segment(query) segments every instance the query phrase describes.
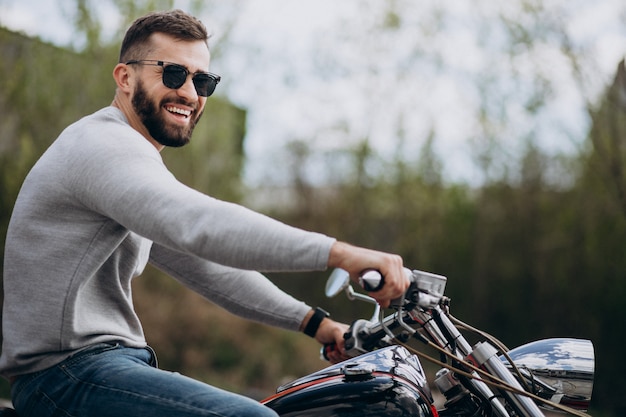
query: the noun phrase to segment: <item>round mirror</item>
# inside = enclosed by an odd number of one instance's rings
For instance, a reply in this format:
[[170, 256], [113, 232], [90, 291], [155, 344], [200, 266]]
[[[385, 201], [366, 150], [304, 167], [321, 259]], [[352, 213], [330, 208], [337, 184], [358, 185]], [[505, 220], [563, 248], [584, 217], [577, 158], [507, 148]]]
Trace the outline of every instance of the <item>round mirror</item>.
[[337, 268], [332, 272], [327, 281], [325, 289], [325, 294], [329, 299], [337, 295], [348, 287], [350, 282], [349, 273], [341, 268]]

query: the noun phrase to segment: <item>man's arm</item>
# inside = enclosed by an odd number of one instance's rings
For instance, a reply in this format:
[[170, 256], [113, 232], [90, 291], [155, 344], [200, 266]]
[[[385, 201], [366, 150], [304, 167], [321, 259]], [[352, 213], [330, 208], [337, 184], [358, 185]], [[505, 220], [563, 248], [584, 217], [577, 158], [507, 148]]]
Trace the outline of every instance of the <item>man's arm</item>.
[[189, 288], [234, 314], [243, 318], [294, 331], [298, 330], [311, 307], [286, 293], [279, 288], [263, 275], [255, 271], [237, 269], [218, 264], [190, 255], [171, 250], [155, 243], [152, 247], [149, 263], [178, 280]]

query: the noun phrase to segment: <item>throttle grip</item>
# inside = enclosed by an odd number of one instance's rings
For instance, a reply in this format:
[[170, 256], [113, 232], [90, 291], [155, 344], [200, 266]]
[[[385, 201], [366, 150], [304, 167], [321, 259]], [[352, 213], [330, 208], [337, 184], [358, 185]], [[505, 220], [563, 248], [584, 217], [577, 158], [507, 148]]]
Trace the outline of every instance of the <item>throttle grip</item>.
[[[375, 292], [381, 290], [385, 283], [385, 278], [380, 271], [372, 269], [367, 269], [360, 274], [358, 281], [363, 289], [368, 292]], [[401, 307], [404, 303], [404, 297], [408, 294], [405, 294], [399, 298], [391, 300], [390, 307]], [[405, 273], [412, 283], [412, 289], [415, 281], [412, 271], [408, 268], [404, 268]]]
[[385, 280], [383, 275], [379, 271], [372, 269], [367, 269], [362, 272], [359, 276], [358, 281], [361, 286], [365, 291], [370, 292], [375, 292], [380, 290], [384, 286]]
[[320, 355], [324, 360], [329, 361], [330, 361], [328, 354], [337, 350], [337, 344], [335, 343], [331, 343], [327, 344], [324, 344], [322, 348], [321, 349]]

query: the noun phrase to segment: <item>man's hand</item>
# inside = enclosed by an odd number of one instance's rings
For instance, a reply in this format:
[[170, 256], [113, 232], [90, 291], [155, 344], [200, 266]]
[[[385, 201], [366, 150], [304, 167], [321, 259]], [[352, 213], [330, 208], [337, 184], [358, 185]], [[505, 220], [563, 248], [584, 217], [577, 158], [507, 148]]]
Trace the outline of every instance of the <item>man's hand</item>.
[[349, 326], [345, 324], [337, 322], [329, 318], [324, 318], [319, 327], [315, 337], [318, 342], [323, 345], [335, 343], [336, 347], [333, 351], [328, 352], [326, 356], [329, 361], [334, 364], [351, 358], [345, 354], [344, 334], [348, 331]]
[[[322, 345], [332, 344], [336, 345], [332, 352], [327, 352], [326, 358], [332, 363], [337, 363], [350, 358], [345, 353], [345, 347], [344, 334], [348, 331], [349, 326], [345, 324], [337, 322], [327, 317], [325, 317], [320, 323], [315, 334], [314, 338]], [[300, 329], [302, 331], [306, 328], [311, 318], [314, 314], [315, 310], [310, 310], [301, 324]]]
[[383, 287], [379, 290], [369, 294], [384, 308], [389, 307], [390, 301], [401, 297], [410, 285], [410, 280], [406, 275], [404, 270], [402, 258], [400, 256], [377, 251], [354, 246], [348, 244], [343, 242], [336, 242], [331, 249], [328, 263], [328, 267], [341, 268], [347, 271], [353, 281], [358, 282], [358, 278], [361, 273], [368, 269], [373, 269], [379, 271], [383, 276], [385, 280]]

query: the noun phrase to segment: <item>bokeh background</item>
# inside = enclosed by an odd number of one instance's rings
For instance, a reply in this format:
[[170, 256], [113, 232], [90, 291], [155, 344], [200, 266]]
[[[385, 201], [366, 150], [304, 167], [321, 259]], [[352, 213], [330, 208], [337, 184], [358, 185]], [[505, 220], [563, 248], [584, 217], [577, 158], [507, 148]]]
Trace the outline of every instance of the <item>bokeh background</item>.
[[[200, 17], [213, 33], [211, 70], [224, 77], [188, 147], [163, 151], [167, 163], [181, 181], [219, 198], [240, 203], [294, 225], [321, 232], [358, 244], [402, 254], [407, 266], [446, 275], [453, 315], [495, 335], [511, 347], [548, 336], [592, 339], [597, 355], [592, 416], [626, 416], [622, 395], [626, 390], [621, 344], [626, 341], [626, 69], [626, 5], [616, 0], [583, 1], [545, 0], [486, 1], [331, 0], [195, 1], [102, 0], [0, 1], [0, 250], [16, 195], [27, 171], [68, 123], [111, 103], [114, 86], [111, 76], [122, 35], [132, 20], [150, 10], [182, 8]], [[271, 394], [280, 383], [326, 366], [318, 357], [316, 343], [303, 336], [246, 322], [222, 311], [156, 271], [150, 270], [135, 282], [135, 299], [150, 343], [156, 348], [162, 366], [258, 398]], [[276, 284], [312, 305], [320, 305], [345, 322], [371, 315], [370, 307], [339, 298], [326, 300], [322, 292], [328, 273], [270, 274]], [[8, 396], [8, 383], [1, 384], [0, 395]]]

